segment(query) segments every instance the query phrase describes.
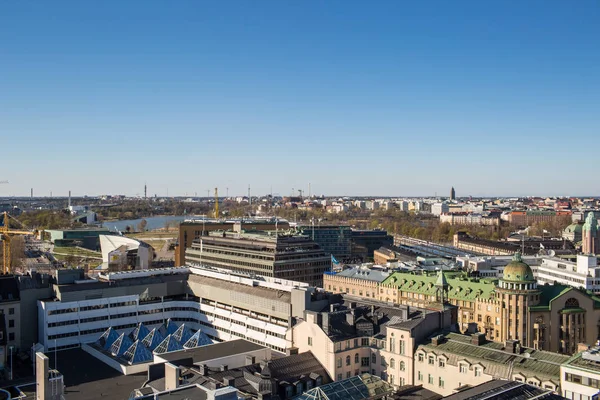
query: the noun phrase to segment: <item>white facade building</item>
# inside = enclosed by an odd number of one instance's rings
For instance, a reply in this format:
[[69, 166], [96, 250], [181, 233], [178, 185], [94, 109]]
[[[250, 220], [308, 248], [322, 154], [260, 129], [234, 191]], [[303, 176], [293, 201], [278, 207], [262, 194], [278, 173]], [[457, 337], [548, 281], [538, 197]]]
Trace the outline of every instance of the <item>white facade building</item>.
[[441, 214], [448, 213], [449, 211], [449, 207], [447, 203], [443, 202], [439, 203], [435, 203], [431, 205], [431, 212], [433, 215], [440, 216]]
[[[46, 350], [69, 348], [96, 341], [101, 333], [111, 326], [120, 333], [129, 333], [140, 321], [150, 329], [159, 327], [169, 318], [194, 330], [200, 329], [215, 341], [226, 341], [234, 339], [245, 339], [283, 353], [292, 346], [288, 333], [293, 312], [302, 313], [314, 289], [303, 283], [265, 277], [256, 279], [239, 276], [213, 269], [183, 267], [177, 268], [122, 272], [101, 274], [99, 281], [89, 279], [89, 283], [76, 283], [62, 294], [63, 298], [77, 290], [76, 296], [85, 300], [63, 301], [56, 299], [38, 301], [38, 326], [39, 340]], [[178, 295], [157, 297], [147, 293], [185, 286], [188, 290], [177, 290]], [[145, 279], [158, 280], [162, 276], [164, 281], [154, 285], [159, 288], [147, 288], [148, 284], [143, 283]], [[139, 291], [135, 294], [110, 296], [111, 291], [122, 293]]]
[[600, 391], [600, 348], [596, 347], [578, 354], [570, 359], [565, 363], [561, 365], [561, 395], [570, 400], [593, 400], [598, 399]]
[[567, 285], [592, 291], [596, 294], [600, 294], [600, 266], [599, 268], [596, 256], [584, 255], [578, 255], [576, 262], [569, 261], [553, 257], [544, 257], [541, 264], [537, 268], [537, 279], [539, 284], [552, 284], [556, 283]]

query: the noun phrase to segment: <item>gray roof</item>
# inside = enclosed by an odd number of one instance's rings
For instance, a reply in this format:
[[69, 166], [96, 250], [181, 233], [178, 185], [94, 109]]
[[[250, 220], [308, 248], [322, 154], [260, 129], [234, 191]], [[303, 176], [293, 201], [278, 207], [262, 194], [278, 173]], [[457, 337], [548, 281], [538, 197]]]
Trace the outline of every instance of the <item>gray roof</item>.
[[169, 362], [177, 363], [179, 361], [192, 358], [194, 365], [206, 361], [254, 351], [267, 348], [266, 347], [243, 339], [229, 341], [188, 349], [161, 354], [158, 356]]
[[207, 392], [196, 386], [191, 386], [182, 389], [178, 389], [163, 393], [158, 395], [157, 398], [161, 400], [187, 400], [191, 399], [198, 400], [205, 400], [207, 397]]
[[390, 276], [389, 272], [380, 271], [376, 269], [362, 268], [358, 266], [333, 274], [338, 276], [356, 279], [368, 280], [369, 281], [382, 282]]
[[541, 381], [551, 381], [558, 385], [560, 384], [560, 365], [567, 360], [569, 356], [524, 347], [522, 352], [516, 354], [506, 350], [502, 343], [487, 341], [480, 345], [471, 343], [471, 336], [454, 333], [446, 333], [441, 343], [434, 345], [431, 341], [419, 346], [417, 351], [422, 349], [428, 352], [434, 352], [439, 355], [444, 354], [448, 359], [447, 363], [451, 365], [458, 365], [459, 360], [465, 360], [472, 364], [478, 363], [482, 365], [485, 373], [499, 379], [511, 379], [511, 374], [521, 373], [528, 378], [535, 377]]
[[257, 286], [251, 286], [234, 282], [227, 281], [214, 278], [190, 274], [188, 280], [191, 282], [201, 283], [208, 286], [221, 288], [229, 290], [233, 292], [249, 294], [280, 302], [284, 302], [291, 303], [291, 294], [290, 292]]
[[547, 400], [564, 399], [563, 397], [556, 394], [549, 390], [519, 382], [511, 381], [493, 380], [474, 387], [469, 388], [457, 393], [443, 398], [450, 400], [481, 400], [485, 399], [508, 400], [542, 399]]

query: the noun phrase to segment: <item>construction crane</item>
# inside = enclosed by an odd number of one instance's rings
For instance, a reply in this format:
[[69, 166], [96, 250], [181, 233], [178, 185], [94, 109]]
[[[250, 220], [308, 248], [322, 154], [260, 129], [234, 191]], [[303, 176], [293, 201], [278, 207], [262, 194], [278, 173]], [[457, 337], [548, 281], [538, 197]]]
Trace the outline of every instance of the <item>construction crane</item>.
[[0, 239], [3, 244], [3, 270], [4, 274], [10, 273], [11, 267], [11, 236], [16, 235], [33, 235], [34, 233], [30, 231], [20, 230], [16, 230], [10, 229], [9, 224], [9, 218], [11, 218], [20, 224], [20, 222], [12, 217], [10, 217], [8, 213], [4, 211], [3, 216], [3, 224], [0, 228]]
[[219, 203], [218, 192], [218, 188], [216, 188], [214, 189], [215, 197], [215, 203], [214, 214], [215, 218], [219, 218]]

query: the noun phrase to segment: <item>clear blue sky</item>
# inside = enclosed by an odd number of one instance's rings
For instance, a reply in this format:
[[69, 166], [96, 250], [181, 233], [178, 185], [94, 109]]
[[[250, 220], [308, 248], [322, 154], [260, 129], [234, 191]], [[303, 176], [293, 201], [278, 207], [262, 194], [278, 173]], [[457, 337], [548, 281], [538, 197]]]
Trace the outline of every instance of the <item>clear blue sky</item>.
[[147, 181], [149, 194], [206, 195], [206, 189], [219, 186], [221, 193], [243, 194], [251, 183], [254, 193], [287, 193], [312, 183], [313, 194], [446, 195], [454, 184], [458, 195], [559, 195], [600, 194], [600, 4], [597, 0], [559, 1], [236, 1], [19, 1], [0, 1], [0, 134], [2, 141], [0, 180], [9, 179], [10, 185], [0, 185], [0, 195], [28, 195], [32, 186], [36, 195], [97, 194], [141, 194]]

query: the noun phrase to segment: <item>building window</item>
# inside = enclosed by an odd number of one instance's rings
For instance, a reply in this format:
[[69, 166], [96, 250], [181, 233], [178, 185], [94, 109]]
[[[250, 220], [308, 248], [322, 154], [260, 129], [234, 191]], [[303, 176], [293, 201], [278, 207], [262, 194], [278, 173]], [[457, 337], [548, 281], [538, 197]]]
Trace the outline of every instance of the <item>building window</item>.
[[389, 378], [389, 383], [393, 385], [394, 383], [394, 375], [390, 375]]
[[350, 378], [351, 376], [351, 372], [349, 371], [347, 371], [346, 376], [346, 378]]
[[390, 352], [395, 352], [395, 341], [393, 337], [391, 337], [390, 340]]
[[12, 319], [10, 319], [9, 322], [9, 328], [14, 328], [15, 325], [15, 321]]
[[338, 381], [341, 381], [342, 379], [342, 374], [340, 373], [338, 373], [337, 378]]
[[390, 368], [395, 368], [395, 360], [396, 359], [392, 358], [390, 360]]
[[361, 341], [361, 346], [369, 346], [369, 338], [362, 338]]
[[428, 359], [428, 364], [430, 365], [434, 365], [435, 362], [433, 361], [435, 361], [433, 356], [429, 356]]
[[335, 351], [341, 351], [341, 342], [337, 342], [335, 345]]
[[15, 311], [15, 308], [9, 308], [9, 315], [14, 315]]
[[[374, 352], [371, 357], [371, 362], [372, 364], [376, 364], [376, 355]], [[373, 375], [375, 375], [374, 373]]]
[[434, 384], [434, 378], [430, 373], [428, 376], [428, 383], [432, 385]]
[[400, 354], [403, 355], [405, 354], [405, 342], [404, 340], [400, 340]]
[[400, 366], [399, 364], [400, 371], [405, 371], [405, 363], [404, 361], [400, 361]]
[[444, 388], [444, 379], [443, 381], [442, 377], [439, 377], [438, 385], [440, 388]]
[[418, 356], [418, 360], [419, 362], [423, 362], [424, 360], [424, 355], [421, 353], [419, 353]]
[[311, 346], [312, 346], [313, 342], [312, 337], [308, 337], [308, 345]]
[[481, 368], [477, 367], [475, 367], [474, 372], [476, 377], [480, 377], [481, 375]]
[[466, 374], [467, 372], [467, 366], [464, 364], [460, 364], [460, 373]]
[[359, 362], [359, 355], [357, 352], [354, 357], [354, 362], [357, 363]]
[[421, 371], [419, 371], [418, 374], [418, 381], [423, 381], [423, 375]]
[[370, 364], [370, 358], [368, 357], [362, 357], [361, 360], [361, 367], [368, 367]]
[[445, 366], [445, 360], [440, 358], [438, 362], [438, 364], [440, 368], [444, 368]]
[[349, 354], [347, 357], [346, 355], [346, 364], [347, 366], [351, 365], [351, 358]]
[[15, 334], [14, 332], [10, 332], [9, 335], [9, 341], [14, 341], [15, 339]]
[[337, 359], [337, 367], [340, 368], [342, 367], [342, 359], [341, 357]]
[[354, 347], [358, 347], [358, 342], [359, 344], [358, 340], [359, 339], [354, 339]]
[[386, 361], [384, 356], [382, 354], [380, 358], [381, 360], [381, 364], [382, 366], [386, 366]]

